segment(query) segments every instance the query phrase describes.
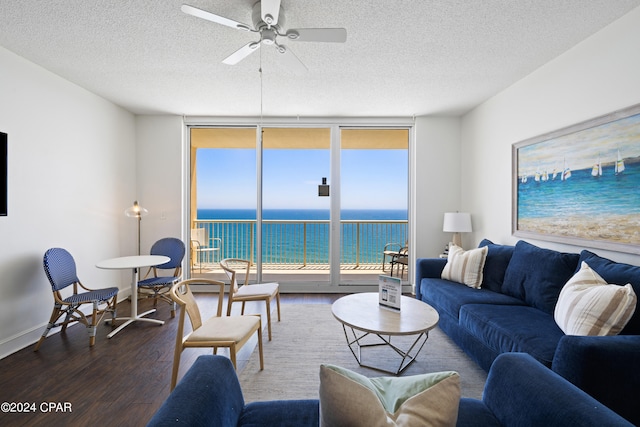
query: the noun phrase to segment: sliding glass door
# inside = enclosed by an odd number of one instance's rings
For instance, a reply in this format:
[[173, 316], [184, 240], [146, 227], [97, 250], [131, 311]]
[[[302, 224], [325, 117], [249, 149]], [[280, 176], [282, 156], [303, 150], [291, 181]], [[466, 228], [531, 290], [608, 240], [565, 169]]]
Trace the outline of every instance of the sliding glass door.
[[319, 186], [330, 174], [330, 128], [264, 128], [262, 135], [262, 273], [263, 281], [277, 281], [281, 283], [302, 284], [329, 284], [330, 206], [330, 194], [319, 195]]
[[408, 129], [353, 129], [343, 128], [341, 132], [340, 145], [340, 191], [341, 241], [340, 284], [367, 284], [376, 283], [379, 275], [395, 275], [408, 279], [408, 157], [409, 135]]
[[219, 266], [220, 259], [229, 257], [256, 260], [257, 181], [256, 128], [192, 128], [190, 132], [191, 159], [190, 172], [190, 237], [191, 241], [190, 264], [192, 276], [223, 280], [225, 276]]
[[384, 252], [408, 250], [408, 159], [409, 129], [349, 128], [334, 126], [296, 127], [257, 126], [251, 127], [189, 127], [190, 156], [189, 175], [189, 227], [191, 240], [190, 275], [228, 281], [218, 264], [222, 258], [241, 258], [252, 260], [252, 280], [280, 282], [284, 289], [303, 291], [311, 289], [336, 290], [339, 285], [376, 285], [380, 274], [400, 275], [407, 281], [409, 266], [397, 264], [403, 259]]

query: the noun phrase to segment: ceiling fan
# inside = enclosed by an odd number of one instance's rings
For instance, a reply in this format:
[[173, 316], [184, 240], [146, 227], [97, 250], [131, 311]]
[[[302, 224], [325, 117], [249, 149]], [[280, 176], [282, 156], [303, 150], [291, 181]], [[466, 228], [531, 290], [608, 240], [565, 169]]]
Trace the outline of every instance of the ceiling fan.
[[295, 42], [328, 42], [345, 43], [347, 34], [345, 28], [303, 28], [284, 30], [285, 16], [280, 0], [263, 0], [255, 3], [252, 10], [253, 27], [189, 5], [183, 4], [181, 9], [184, 13], [216, 23], [240, 30], [257, 33], [261, 36], [258, 41], [251, 41], [227, 57], [222, 62], [229, 65], [235, 65], [255, 51], [263, 44], [274, 46], [286, 63], [288, 67], [300, 70], [306, 70], [306, 67], [289, 48], [277, 41], [279, 36]]

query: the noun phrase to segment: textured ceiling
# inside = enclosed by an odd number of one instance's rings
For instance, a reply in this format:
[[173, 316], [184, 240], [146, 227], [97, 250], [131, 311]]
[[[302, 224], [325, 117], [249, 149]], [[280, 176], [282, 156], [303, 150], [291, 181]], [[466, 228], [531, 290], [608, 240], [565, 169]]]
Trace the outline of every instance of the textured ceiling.
[[265, 46], [234, 67], [220, 63], [226, 56], [258, 36], [183, 14], [179, 8], [183, 2], [250, 25], [253, 0], [21, 0], [0, 2], [0, 45], [15, 53], [135, 113], [234, 116], [276, 116], [406, 116], [430, 114], [462, 114], [522, 78], [639, 5], [638, 0], [282, 0], [287, 28], [344, 27], [348, 34], [345, 44], [284, 42], [309, 69], [303, 74], [284, 69], [272, 46]]

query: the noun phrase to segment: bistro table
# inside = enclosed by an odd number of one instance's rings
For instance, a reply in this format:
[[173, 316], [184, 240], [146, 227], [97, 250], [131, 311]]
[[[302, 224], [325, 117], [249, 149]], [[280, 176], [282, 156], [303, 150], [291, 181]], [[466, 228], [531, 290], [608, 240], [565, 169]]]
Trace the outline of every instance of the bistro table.
[[136, 321], [143, 321], [163, 325], [164, 321], [153, 319], [143, 318], [147, 315], [156, 311], [155, 308], [140, 314], [137, 313], [137, 286], [139, 279], [139, 268], [148, 267], [160, 265], [170, 261], [170, 257], [157, 255], [139, 255], [135, 256], [130, 256], [114, 258], [101, 261], [95, 267], [102, 269], [132, 269], [131, 294], [131, 313], [130, 317], [116, 318], [116, 320], [124, 320], [126, 321], [108, 335], [108, 339], [130, 324]]

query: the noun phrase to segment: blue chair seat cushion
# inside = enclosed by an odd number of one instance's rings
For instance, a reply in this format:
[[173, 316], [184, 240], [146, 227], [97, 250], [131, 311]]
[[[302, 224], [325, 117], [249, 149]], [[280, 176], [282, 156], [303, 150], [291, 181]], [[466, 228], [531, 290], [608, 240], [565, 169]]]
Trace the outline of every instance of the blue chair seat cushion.
[[179, 280], [179, 277], [167, 276], [162, 277], [153, 277], [139, 281], [138, 284], [139, 287], [148, 287], [167, 286], [171, 286]]
[[483, 288], [477, 289], [472, 288], [465, 285], [444, 279], [436, 279], [428, 278], [422, 280], [421, 286], [422, 300], [433, 306], [440, 313], [445, 313], [458, 320], [461, 307], [466, 304], [489, 304], [512, 305], [525, 305], [525, 303], [519, 299]]
[[101, 302], [106, 301], [118, 294], [118, 288], [114, 287], [94, 290], [87, 292], [72, 295], [64, 299], [65, 302], [75, 304], [82, 303], [95, 302], [93, 301]]
[[546, 366], [551, 366], [557, 345], [564, 334], [557, 325], [552, 315], [532, 307], [489, 304], [468, 304], [461, 308], [459, 323], [468, 332], [497, 353], [520, 352], [528, 353]]

